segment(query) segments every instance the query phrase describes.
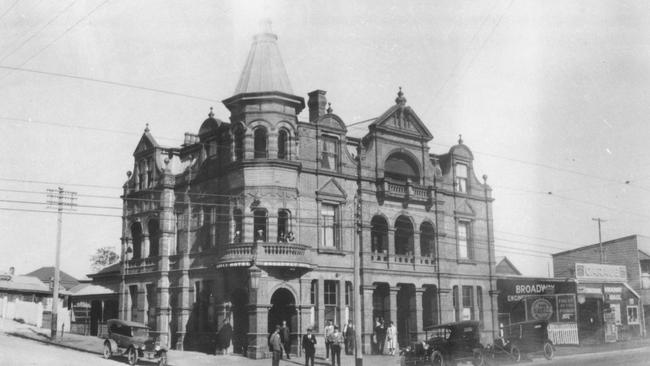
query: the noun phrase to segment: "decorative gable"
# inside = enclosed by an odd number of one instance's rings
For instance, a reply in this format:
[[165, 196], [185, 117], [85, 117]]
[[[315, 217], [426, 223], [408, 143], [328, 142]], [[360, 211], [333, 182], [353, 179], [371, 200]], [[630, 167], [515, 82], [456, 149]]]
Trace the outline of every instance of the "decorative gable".
[[346, 201], [347, 195], [343, 189], [337, 181], [333, 177], [323, 185], [316, 193], [317, 199], [321, 200], [325, 199], [328, 200], [332, 200], [342, 202]]
[[430, 141], [433, 136], [422, 121], [410, 107], [406, 106], [406, 101], [400, 87], [400, 90], [396, 99], [396, 104], [390, 108], [381, 116], [369, 126], [371, 129], [382, 130], [388, 133], [406, 136], [425, 141]]
[[134, 151], [134, 156], [143, 154], [141, 153], [149, 152], [159, 146], [158, 144], [149, 131], [148, 125]]
[[320, 117], [316, 122], [320, 127], [339, 131], [343, 132], [347, 131], [347, 129], [341, 118], [334, 114], [329, 113]]

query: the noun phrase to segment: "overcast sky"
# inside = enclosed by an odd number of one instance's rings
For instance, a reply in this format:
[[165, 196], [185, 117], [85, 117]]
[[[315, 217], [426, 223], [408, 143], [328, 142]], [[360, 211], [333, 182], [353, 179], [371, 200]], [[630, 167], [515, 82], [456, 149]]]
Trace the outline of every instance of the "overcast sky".
[[334, 111], [348, 124], [378, 116], [392, 105], [400, 85], [410, 105], [434, 135], [430, 152], [445, 153], [460, 135], [474, 153], [476, 174], [486, 174], [494, 192], [494, 223], [497, 255], [506, 255], [526, 275], [548, 275], [550, 253], [598, 242], [597, 224], [591, 218], [603, 217], [603, 240], [634, 234], [650, 235], [650, 156], [648, 152], [650, 104], [650, 3], [646, 1], [532, 1], [526, 0], [454, 1], [254, 1], [0, 0], [0, 265], [0, 272], [14, 265], [18, 274], [55, 263], [56, 214], [45, 211], [45, 189], [60, 186], [80, 194], [75, 215], [64, 215], [62, 269], [78, 278], [90, 272], [89, 258], [99, 246], [113, 246], [117, 251], [121, 234], [121, 187], [133, 165], [132, 154], [147, 122], [160, 144], [178, 146], [186, 130], [195, 133], [213, 105], [217, 117], [227, 121], [229, 115], [220, 101], [232, 95], [260, 20], [270, 17], [295, 94], [305, 97], [310, 90], [325, 89]]

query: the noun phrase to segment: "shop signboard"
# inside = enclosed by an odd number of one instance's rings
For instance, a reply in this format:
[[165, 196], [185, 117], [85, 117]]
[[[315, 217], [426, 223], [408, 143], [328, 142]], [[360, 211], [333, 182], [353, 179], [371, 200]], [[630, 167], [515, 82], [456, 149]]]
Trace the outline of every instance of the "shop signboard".
[[570, 294], [567, 295], [558, 295], [557, 299], [558, 307], [558, 321], [563, 322], [576, 322], [576, 309], [575, 296]]
[[575, 263], [575, 273], [577, 281], [591, 281], [614, 282], [627, 282], [627, 272], [625, 266], [593, 263]]

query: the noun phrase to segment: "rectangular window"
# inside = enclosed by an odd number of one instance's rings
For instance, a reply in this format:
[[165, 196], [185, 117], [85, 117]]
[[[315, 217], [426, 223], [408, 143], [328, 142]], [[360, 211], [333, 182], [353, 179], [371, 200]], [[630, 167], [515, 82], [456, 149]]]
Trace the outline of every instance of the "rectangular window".
[[138, 321], [138, 315], [137, 317], [138, 309], [138, 290], [137, 285], [131, 285], [133, 286], [129, 286], [130, 299], [131, 303], [131, 321]]
[[459, 315], [459, 293], [458, 286], [453, 286], [452, 295], [454, 318], [457, 322], [458, 321], [460, 320]]
[[466, 165], [462, 164], [456, 164], [455, 167], [456, 186], [457, 192], [466, 193], [467, 191], [467, 186], [468, 170]]
[[323, 137], [322, 140], [321, 168], [331, 170], [337, 170], [338, 162], [338, 139], [331, 137]]
[[473, 290], [472, 286], [462, 286], [462, 320], [474, 320], [474, 307], [473, 294]]
[[154, 284], [146, 284], [147, 316], [146, 316], [148, 324], [151, 328], [155, 328], [155, 314], [156, 296]]
[[469, 222], [459, 221], [457, 224], [457, 231], [458, 253], [458, 257], [462, 259], [466, 259], [470, 258], [469, 237]]
[[337, 219], [338, 221], [337, 212], [337, 207], [333, 205], [327, 204], [321, 204], [321, 219], [322, 223], [321, 228], [321, 241], [320, 246], [324, 248], [329, 248], [333, 249], [336, 248], [337, 240]]
[[481, 323], [481, 328], [483, 325], [484, 316], [483, 311], [483, 300], [482, 287], [478, 286], [477, 289], [477, 308], [479, 319]]
[[638, 311], [638, 307], [636, 306], [627, 306], [627, 324], [639, 324]]
[[338, 295], [338, 281], [330, 281], [326, 280], [324, 283], [324, 293], [325, 317], [325, 321], [332, 320], [334, 324], [338, 324], [337, 319], [338, 321], [338, 301], [337, 303]]

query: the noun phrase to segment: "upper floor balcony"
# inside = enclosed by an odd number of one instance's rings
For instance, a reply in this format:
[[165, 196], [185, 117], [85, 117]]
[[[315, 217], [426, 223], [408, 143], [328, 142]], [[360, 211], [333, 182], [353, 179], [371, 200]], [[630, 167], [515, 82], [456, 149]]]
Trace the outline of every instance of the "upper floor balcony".
[[157, 271], [158, 267], [158, 257], [151, 257], [147, 258], [141, 258], [129, 260], [125, 262], [125, 271], [127, 275], [131, 274], [146, 273], [153, 272]]
[[437, 271], [437, 266], [435, 258], [431, 256], [417, 256], [406, 254], [390, 254], [383, 252], [366, 252], [364, 255], [364, 266], [375, 268], [382, 268], [400, 270], [409, 270], [419, 272], [428, 272], [428, 273]]
[[218, 268], [231, 267], [248, 266], [255, 262], [256, 265], [262, 267], [298, 267], [312, 269], [311, 262], [306, 254], [308, 246], [299, 244], [280, 242], [254, 242], [252, 243], [239, 243], [226, 245], [219, 253]]
[[402, 181], [393, 180], [389, 178], [379, 179], [376, 183], [378, 201], [381, 205], [384, 200], [399, 201], [406, 207], [410, 204], [422, 204], [429, 208], [433, 203], [433, 196], [431, 187], [427, 187], [414, 183], [410, 180]]

